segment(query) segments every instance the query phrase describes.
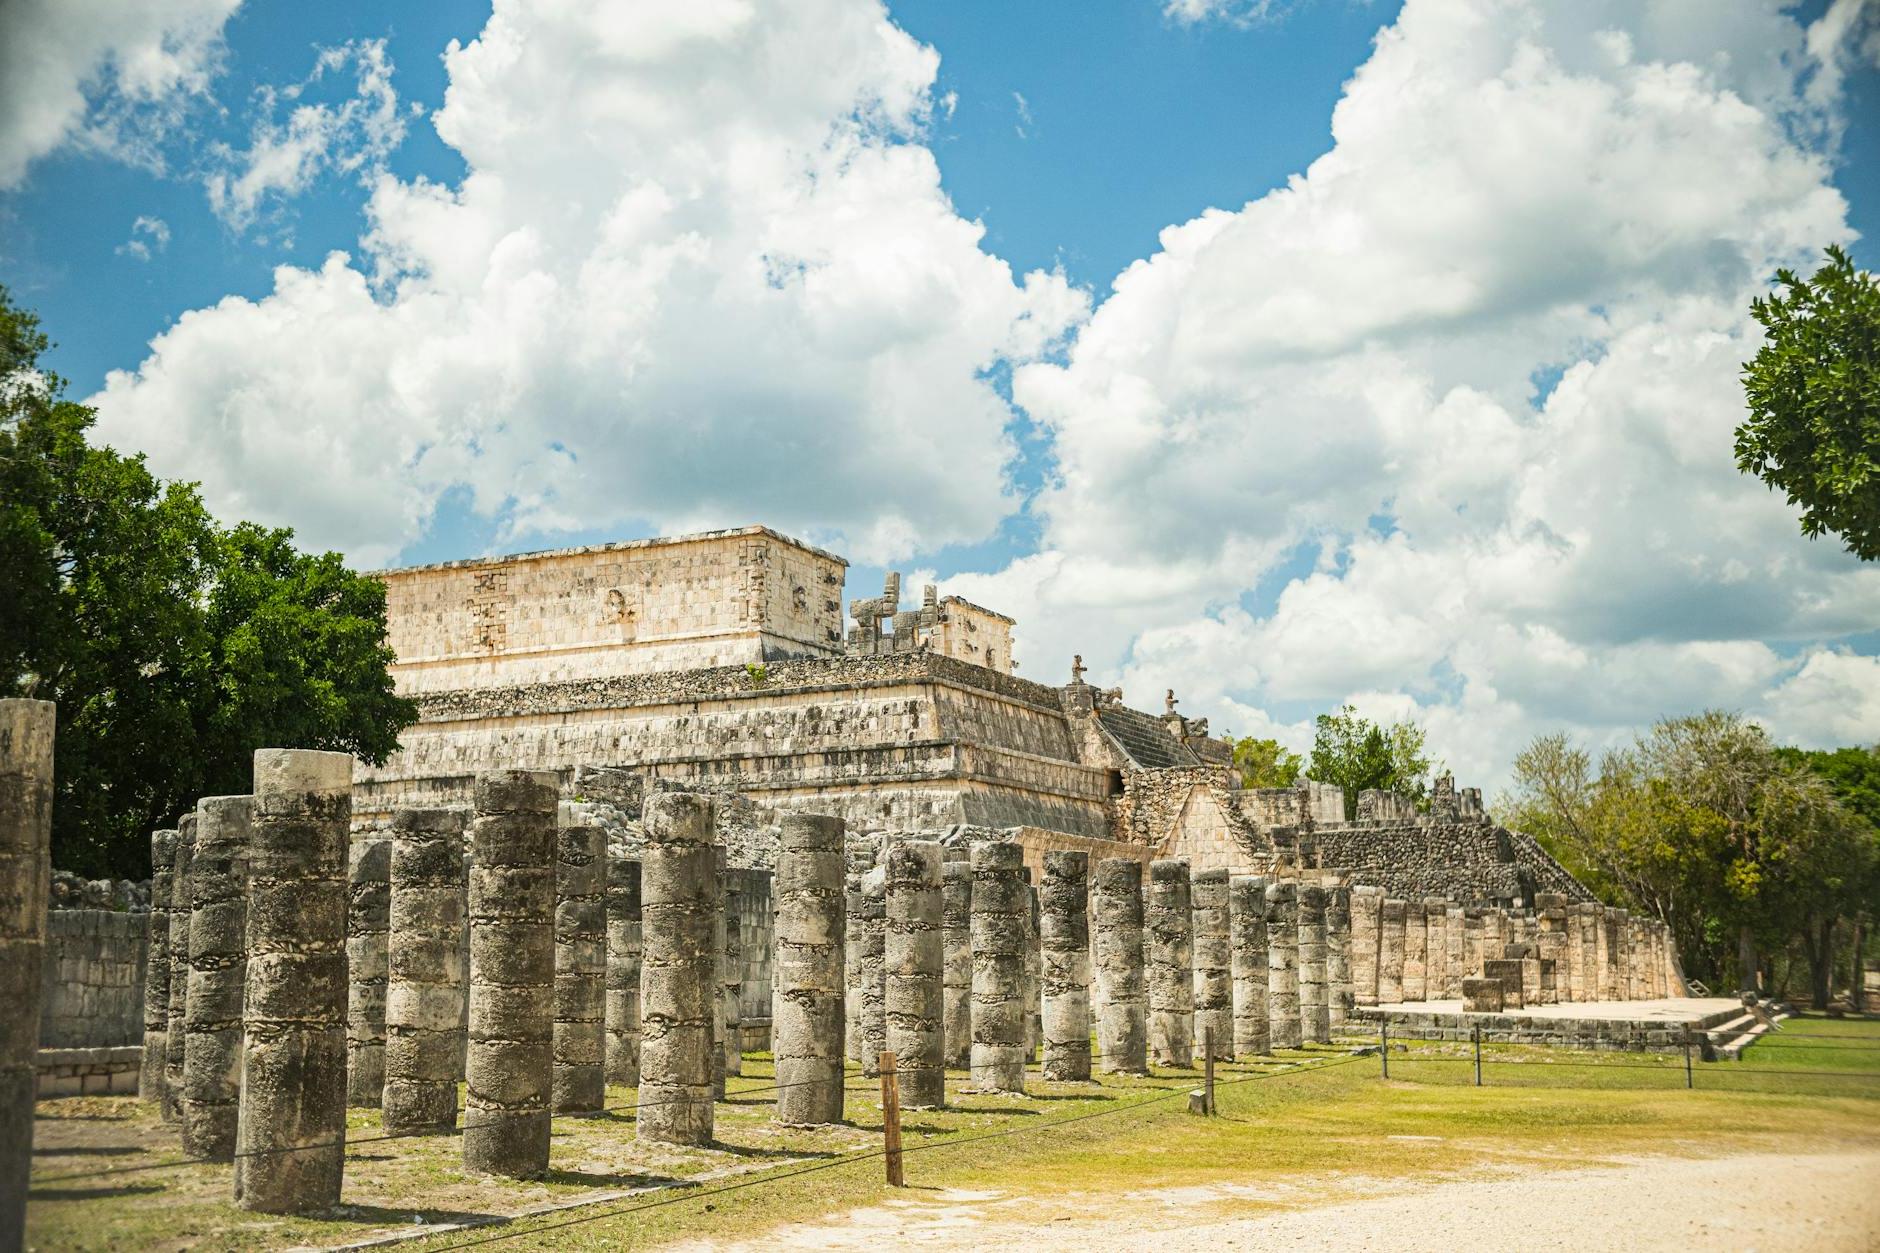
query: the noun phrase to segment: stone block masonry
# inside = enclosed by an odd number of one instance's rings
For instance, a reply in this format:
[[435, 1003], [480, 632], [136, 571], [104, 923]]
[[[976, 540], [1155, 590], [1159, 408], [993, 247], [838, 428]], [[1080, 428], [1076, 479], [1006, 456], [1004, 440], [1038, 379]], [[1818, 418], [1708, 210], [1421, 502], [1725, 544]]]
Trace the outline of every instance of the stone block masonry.
[[1042, 964], [1040, 948], [1040, 902], [1037, 887], [1031, 883], [1031, 872], [1029, 866], [1023, 870], [1026, 881], [1026, 898], [1024, 948], [1024, 975], [1025, 1029], [1024, 1050], [1027, 1061], [1036, 1056], [1042, 1042]]
[[1452, 998], [1460, 995], [1461, 980], [1471, 972], [1467, 964], [1467, 943], [1464, 908], [1453, 905], [1445, 909], [1444, 936], [1446, 945], [1444, 998]]
[[1484, 960], [1484, 978], [1496, 981], [1501, 989], [1504, 1009], [1522, 1009], [1526, 1003], [1526, 990], [1524, 986], [1524, 962], [1519, 959], [1491, 959]]
[[170, 903], [172, 899], [176, 830], [154, 830], [151, 839], [152, 878], [151, 907], [148, 917], [146, 973], [143, 1013], [144, 1028], [142, 1064], [139, 1081], [139, 1099], [162, 1104], [166, 1082], [164, 1066], [167, 1049], [170, 948]]
[[1327, 888], [1327, 978], [1329, 1001], [1328, 1021], [1330, 1030], [1337, 1031], [1348, 1020], [1353, 1004], [1351, 977], [1351, 938], [1350, 889], [1344, 886]]
[[968, 848], [948, 844], [943, 853], [943, 913], [942, 936], [944, 959], [943, 988], [944, 1020], [943, 1058], [946, 1067], [956, 1069], [969, 1068], [971, 1055], [972, 957], [970, 931], [972, 879]]
[[1134, 859], [1112, 858], [1098, 862], [1093, 898], [1096, 934], [1095, 955], [1100, 1011], [1098, 1026], [1098, 1053], [1105, 1073], [1140, 1074], [1147, 1070], [1147, 1000], [1144, 970], [1142, 864]]
[[463, 1159], [468, 1170], [523, 1179], [539, 1177], [547, 1168], [550, 1142], [555, 941], [557, 779], [549, 772], [490, 770], [477, 778], [467, 899], [470, 923], [469, 1012]]
[[714, 931], [722, 906], [714, 853], [713, 801], [696, 793], [661, 793], [647, 800], [642, 871], [642, 1045], [637, 1134], [645, 1140], [686, 1145], [705, 1145], [713, 1139], [713, 1028], [719, 989]]
[[1233, 988], [1227, 869], [1219, 868], [1196, 871], [1192, 877], [1192, 902], [1194, 974], [1194, 1039], [1198, 1047], [1211, 1040], [1214, 1058], [1230, 1061], [1233, 1055]]
[[1296, 896], [1299, 922], [1297, 935], [1298, 951], [1297, 962], [1301, 1042], [1325, 1044], [1330, 1042], [1329, 989], [1327, 978], [1326, 929], [1326, 891], [1321, 885], [1306, 883], [1297, 888]]
[[249, 848], [242, 1088], [239, 1099], [235, 1199], [242, 1208], [266, 1213], [298, 1213], [333, 1207], [340, 1201], [345, 1141], [347, 988], [345, 938], [348, 899], [347, 858], [353, 759], [345, 753], [263, 748], [254, 754], [254, 799]]
[[863, 917], [866, 910], [859, 873], [848, 873], [844, 877], [845, 891], [844, 979], [845, 992], [844, 1015], [844, 1049], [846, 1058], [859, 1064], [862, 1060], [861, 1007], [862, 980], [861, 967], [864, 928]]
[[355, 838], [349, 853], [349, 905], [347, 943], [349, 987], [348, 1036], [348, 1105], [375, 1109], [382, 1105], [384, 1075], [385, 1009], [388, 961], [390, 845], [384, 838]]
[[1464, 1013], [1502, 1013], [1504, 1008], [1504, 1000], [1502, 984], [1498, 979], [1486, 977], [1468, 977], [1461, 980], [1462, 1008]]
[[843, 868], [844, 825], [840, 818], [794, 813], [783, 818], [776, 872], [777, 996], [774, 1009], [773, 1042], [777, 1085], [776, 1121], [790, 1126], [841, 1123], [844, 1111], [843, 1042], [845, 895]]
[[885, 868], [878, 866], [863, 873], [860, 879], [860, 909], [857, 921], [860, 944], [857, 968], [858, 1042], [862, 1072], [867, 1078], [879, 1074], [879, 1055], [886, 1047], [885, 994], [885, 941], [886, 887]]
[[605, 889], [607, 872], [605, 833], [602, 827], [586, 823], [575, 806], [561, 805], [556, 842], [554, 1001], [552, 1051], [551, 1108], [558, 1114], [593, 1113], [605, 1107], [604, 1059], [605, 1055], [606, 943]]
[[144, 1032], [147, 933], [150, 925], [147, 912], [134, 913], [95, 908], [55, 909], [48, 912], [43, 962], [39, 1048], [114, 1048], [141, 1044]]
[[1027, 894], [1022, 875], [1022, 850], [1012, 843], [986, 842], [972, 846], [971, 863], [973, 883], [971, 929], [973, 964], [973, 1011], [972, 1082], [975, 1090], [984, 1092], [1022, 1092], [1024, 1088], [1024, 1046], [1023, 951]]
[[642, 869], [639, 860], [626, 856], [624, 848], [608, 850], [606, 911], [607, 931], [605, 1023], [606, 1035], [605, 1076], [607, 1083], [637, 1089], [640, 1082], [642, 913]]
[[1265, 890], [1268, 960], [1268, 1013], [1271, 1048], [1298, 1048], [1303, 1039], [1297, 969], [1298, 916], [1295, 883], [1282, 881], [1268, 884]]
[[214, 1160], [232, 1160], [236, 1145], [243, 1035], [243, 1004], [246, 963], [247, 863], [254, 802], [248, 795], [204, 798], [198, 805], [190, 925], [190, 986], [187, 1004], [185, 1058], [181, 1104], [183, 1148], [192, 1156]]
[[0, 1005], [6, 1008], [0, 1016], [0, 1248], [22, 1249], [32, 1152], [42, 955], [51, 877], [49, 853], [53, 792], [55, 708], [51, 702], [11, 698], [0, 701]]
[[196, 828], [196, 816], [192, 811], [180, 817], [171, 882], [170, 953], [167, 1032], [164, 1071], [165, 1076], [162, 1118], [165, 1123], [180, 1123], [185, 1048], [189, 962], [190, 901], [193, 888], [191, 874]]
[[926, 840], [900, 840], [889, 845], [886, 855], [886, 911], [884, 964], [884, 1001], [888, 1049], [895, 1053], [902, 1105], [909, 1109], [936, 1108], [944, 1104], [943, 1029], [942, 856], [939, 842]]
[[1268, 1012], [1268, 961], [1267, 948], [1266, 879], [1254, 876], [1233, 876], [1229, 888], [1232, 965], [1234, 984], [1234, 1050], [1237, 1056], [1266, 1054], [1271, 1051]]
[[1379, 1003], [1398, 1003], [1405, 999], [1404, 976], [1405, 967], [1406, 905], [1404, 901], [1388, 898], [1383, 901], [1381, 910], [1377, 997]]
[[721, 944], [719, 973], [721, 985], [719, 1043], [722, 1053], [721, 1063], [716, 1075], [716, 1089], [721, 1099], [724, 1093], [724, 1076], [741, 1074], [742, 1048], [742, 981], [743, 947], [741, 894], [736, 876], [729, 871], [728, 862], [721, 862], [722, 928], [719, 933]]
[[1351, 956], [1350, 961], [1354, 1005], [1376, 1005], [1379, 999], [1379, 951], [1383, 889], [1370, 886], [1356, 886], [1351, 889]]
[[1447, 901], [1438, 897], [1428, 897], [1421, 902], [1425, 928], [1425, 997], [1432, 1000], [1446, 998], [1448, 994]]
[[1149, 1039], [1151, 1056], [1157, 1065], [1186, 1068], [1193, 1064], [1194, 969], [1192, 895], [1189, 863], [1180, 859], [1159, 859], [1151, 864], [1149, 901], [1147, 914], [1148, 944]]
[[1421, 1001], [1427, 999], [1427, 927], [1426, 910], [1422, 899], [1404, 901], [1403, 966], [1401, 999], [1407, 1001]]
[[463, 1044], [462, 1008], [466, 993], [465, 950], [461, 940], [466, 912], [466, 882], [463, 864], [465, 814], [461, 809], [401, 809], [392, 816], [385, 1066], [382, 1113], [385, 1132], [449, 1131], [457, 1125], [458, 1076]]
[[1043, 1022], [1043, 1079], [1054, 1082], [1079, 1082], [1091, 1079], [1089, 990], [1091, 969], [1088, 918], [1089, 876], [1087, 854], [1079, 851], [1047, 852], [1041, 898], [1041, 935]]

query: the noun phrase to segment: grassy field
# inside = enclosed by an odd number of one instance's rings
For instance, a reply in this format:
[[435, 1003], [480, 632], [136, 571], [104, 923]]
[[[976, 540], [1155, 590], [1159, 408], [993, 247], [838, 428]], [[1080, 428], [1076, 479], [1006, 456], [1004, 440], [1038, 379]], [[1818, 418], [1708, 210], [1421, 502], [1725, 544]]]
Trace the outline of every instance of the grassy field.
[[[1307, 1203], [1389, 1180], [1451, 1177], [1475, 1171], [1585, 1165], [1645, 1154], [1685, 1155], [1880, 1144], [1880, 1022], [1801, 1019], [1736, 1063], [1696, 1064], [1688, 1091], [1682, 1055], [1598, 1054], [1506, 1046], [1484, 1049], [1486, 1087], [1474, 1087], [1471, 1047], [1414, 1043], [1391, 1057], [1391, 1079], [1382, 1079], [1378, 1057], [1327, 1050], [1220, 1068], [1216, 1119], [1185, 1113], [1194, 1071], [1086, 1085], [1034, 1085], [1027, 1098], [961, 1096], [945, 1111], [910, 1111], [904, 1119], [909, 1187], [1019, 1191], [1035, 1199], [1040, 1222], [1123, 1193], [1233, 1183], [1242, 1209]], [[726, 1231], [742, 1236], [885, 1199], [877, 1087], [851, 1074], [847, 1127], [808, 1133], [770, 1125], [769, 1060], [755, 1054], [718, 1115], [719, 1147], [688, 1152], [644, 1147], [632, 1137], [632, 1112], [557, 1121], [549, 1177], [531, 1185], [491, 1181], [460, 1170], [454, 1136], [371, 1143], [377, 1117], [355, 1110], [344, 1210], [317, 1220], [262, 1218], [231, 1207], [228, 1166], [129, 1169], [175, 1160], [175, 1137], [135, 1100], [78, 1098], [41, 1103], [28, 1239], [37, 1250], [231, 1248], [340, 1243], [420, 1220], [505, 1215], [613, 1194], [613, 1199], [494, 1227], [440, 1234], [406, 1247], [433, 1250], [489, 1241], [512, 1248], [620, 1248]], [[610, 1104], [630, 1105], [632, 1092], [611, 1090]]]

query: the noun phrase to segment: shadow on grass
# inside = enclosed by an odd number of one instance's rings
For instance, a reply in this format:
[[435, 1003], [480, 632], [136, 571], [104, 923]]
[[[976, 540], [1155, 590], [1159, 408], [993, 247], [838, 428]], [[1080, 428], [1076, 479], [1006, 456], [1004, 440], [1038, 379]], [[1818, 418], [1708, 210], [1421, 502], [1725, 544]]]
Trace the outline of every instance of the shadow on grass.
[[1093, 1090], [1088, 1092], [1051, 1094], [1031, 1092], [1030, 1099], [1038, 1101], [1105, 1102], [1115, 1101], [1115, 1096], [1099, 1093]]
[[477, 1223], [484, 1224], [507, 1221], [510, 1216], [473, 1211], [443, 1211], [420, 1207], [394, 1207], [366, 1204], [345, 1204], [316, 1214], [302, 1215], [328, 1221], [358, 1223], [364, 1225], [410, 1225], [414, 1216], [420, 1217], [425, 1224], [461, 1223]]
[[661, 1186], [690, 1186], [692, 1181], [672, 1176], [639, 1172], [605, 1173], [565, 1169], [550, 1169], [540, 1178], [543, 1183], [612, 1188], [635, 1188]]
[[70, 1146], [62, 1148], [38, 1147], [33, 1149], [34, 1156], [117, 1156], [137, 1154], [147, 1151], [141, 1146]]
[[141, 1183], [94, 1187], [62, 1188], [30, 1188], [28, 1195], [30, 1200], [38, 1202], [69, 1201], [87, 1201], [145, 1195], [165, 1191], [164, 1185], [152, 1183]]
[[740, 1157], [756, 1159], [828, 1159], [845, 1156], [846, 1154], [824, 1150], [769, 1148], [732, 1144], [717, 1140], [711, 1147], [716, 1150]]

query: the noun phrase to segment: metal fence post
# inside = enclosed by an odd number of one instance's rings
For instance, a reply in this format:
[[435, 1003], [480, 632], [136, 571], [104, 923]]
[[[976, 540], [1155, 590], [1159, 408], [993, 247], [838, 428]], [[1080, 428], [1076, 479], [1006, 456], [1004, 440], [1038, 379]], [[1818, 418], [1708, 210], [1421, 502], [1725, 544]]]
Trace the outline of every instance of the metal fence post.
[[1694, 1088], [1694, 1077], [1692, 1063], [1692, 1051], [1690, 1035], [1688, 1030], [1683, 1041], [1684, 1064], [1687, 1089]]
[[1475, 1086], [1479, 1087], [1483, 1085], [1483, 1078], [1481, 1044], [1481, 1029], [1478, 1023], [1472, 1028], [1474, 1055], [1474, 1078]]
[[1388, 1018], [1380, 1018], [1380, 1052], [1382, 1076], [1385, 1080], [1390, 1077], [1389, 1064]]

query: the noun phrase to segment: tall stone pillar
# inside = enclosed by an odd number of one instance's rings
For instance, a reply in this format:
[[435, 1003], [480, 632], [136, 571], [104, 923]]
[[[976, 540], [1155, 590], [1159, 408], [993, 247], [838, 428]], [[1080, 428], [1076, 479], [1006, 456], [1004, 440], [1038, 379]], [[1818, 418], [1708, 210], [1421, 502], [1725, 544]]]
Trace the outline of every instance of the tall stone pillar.
[[1055, 1082], [1088, 1081], [1091, 1077], [1089, 988], [1091, 983], [1088, 914], [1088, 854], [1080, 851], [1053, 851], [1045, 853], [1041, 924], [1043, 1027], [1043, 1079]]
[[1268, 1012], [1270, 1044], [1272, 1048], [1299, 1048], [1303, 1040], [1297, 966], [1298, 916], [1296, 884], [1280, 880], [1269, 884], [1265, 890], [1268, 960]]
[[467, 1169], [516, 1178], [534, 1178], [546, 1172], [550, 1145], [555, 956], [555, 913], [558, 780], [553, 771], [495, 770], [476, 776], [468, 897], [471, 931], [469, 976], [470, 996], [463, 1157]]
[[1197, 1048], [1205, 1038], [1212, 1038], [1215, 1059], [1230, 1061], [1233, 1055], [1233, 985], [1228, 893], [1228, 872], [1223, 868], [1194, 872], [1191, 882], [1194, 972], [1193, 983], [1194, 1008], [1193, 1029]]
[[1425, 999], [1430, 1001], [1445, 999], [1447, 982], [1446, 903], [1441, 897], [1425, 897], [1420, 903], [1425, 927]]
[[849, 872], [845, 877], [844, 987], [844, 1053], [847, 1060], [860, 1063], [862, 1059], [861, 1030], [861, 996], [862, 988], [861, 959], [864, 946], [864, 929], [862, 920], [866, 905], [861, 888], [861, 875]]
[[1361, 884], [1351, 889], [1351, 975], [1354, 1005], [1377, 1005], [1379, 999], [1379, 953], [1383, 889]]
[[1405, 963], [1405, 946], [1407, 930], [1405, 901], [1387, 898], [1382, 903], [1380, 930], [1378, 990], [1379, 1004], [1402, 1003], [1405, 999], [1404, 977]]
[[950, 845], [943, 850], [943, 912], [942, 937], [944, 960], [943, 991], [944, 1023], [943, 1059], [947, 1068], [962, 1069], [970, 1066], [972, 1034], [971, 1021], [973, 964], [970, 932], [972, 879], [968, 848]]
[[872, 1078], [879, 1074], [879, 1055], [886, 1049], [885, 970], [886, 871], [884, 866], [878, 866], [861, 875], [858, 927], [860, 943], [857, 969], [859, 1001], [857, 1026], [863, 1076]]
[[607, 927], [605, 1025], [606, 1034], [605, 1081], [631, 1089], [640, 1086], [641, 1007], [640, 1003], [641, 959], [641, 862], [610, 850], [607, 865], [606, 923]]
[[1344, 885], [1328, 888], [1326, 921], [1327, 941], [1327, 978], [1329, 1001], [1329, 1029], [1336, 1033], [1348, 1021], [1352, 1004], [1351, 974], [1350, 970], [1351, 940], [1350, 889]]
[[1150, 892], [1148, 913], [1149, 951], [1150, 1051], [1156, 1065], [1184, 1068], [1193, 1065], [1194, 968], [1192, 898], [1189, 862], [1184, 859], [1159, 859], [1151, 863]]
[[1022, 1092], [1024, 1088], [1024, 1049], [1023, 948], [1028, 897], [1022, 875], [1022, 851], [1015, 843], [985, 842], [972, 846], [971, 940], [973, 956], [973, 1039], [971, 1061], [973, 1089], [983, 1092]]
[[22, 1249], [31, 1162], [46, 918], [50, 888], [50, 830], [54, 782], [55, 707], [52, 702], [8, 697], [0, 702], [0, 1004], [6, 1008], [0, 1015], [0, 1248]]
[[838, 817], [790, 812], [782, 817], [778, 859], [775, 872], [777, 956], [774, 975], [778, 994], [774, 1001], [773, 1044], [777, 1085], [775, 1120], [786, 1125], [839, 1124], [844, 1114], [843, 1040], [845, 899], [844, 884], [844, 824]]
[[1607, 1000], [1626, 1000], [1626, 993], [1622, 977], [1623, 947], [1623, 938], [1629, 919], [1628, 911], [1608, 906], [1605, 912], [1605, 933], [1606, 943], [1604, 980]]
[[243, 989], [246, 973], [247, 854], [253, 811], [251, 796], [206, 797], [199, 802], [192, 870], [189, 991], [187, 1001], [185, 1055], [181, 1103], [183, 1148], [192, 1156], [212, 1160], [232, 1160], [236, 1145], [243, 1025]]
[[1427, 1000], [1427, 925], [1424, 907], [1421, 899], [1404, 901], [1403, 962], [1402, 991], [1404, 1001], [1419, 1002]]
[[1040, 918], [1041, 910], [1038, 889], [1030, 880], [1030, 870], [1026, 867], [1026, 927], [1024, 941], [1025, 1056], [1028, 1061], [1037, 1056], [1042, 1042], [1042, 961], [1040, 947]]
[[603, 828], [580, 821], [583, 815], [566, 804], [559, 809], [556, 854], [551, 1109], [558, 1114], [593, 1113], [606, 1107], [604, 1086], [606, 973], [606, 842]]
[[180, 1123], [186, 1040], [187, 997], [190, 966], [189, 941], [192, 886], [191, 873], [197, 822], [196, 813], [190, 812], [180, 816], [173, 867], [170, 917], [170, 972], [167, 1034], [165, 1054], [165, 1096], [162, 1107], [162, 1120], [167, 1123]]
[[1144, 972], [1142, 878], [1141, 862], [1128, 858], [1111, 858], [1098, 862], [1094, 894], [1096, 945], [1096, 975], [1099, 988], [1098, 1053], [1105, 1073], [1143, 1073], [1147, 1066], [1147, 1002]]
[[150, 908], [147, 918], [147, 953], [143, 1011], [144, 1033], [139, 1083], [139, 1099], [162, 1106], [165, 1099], [170, 967], [170, 908], [173, 890], [177, 831], [166, 829], [151, 832], [152, 875]]
[[1567, 899], [1564, 895], [1545, 893], [1536, 896], [1538, 928], [1536, 939], [1541, 960], [1552, 962], [1554, 971], [1553, 1000], [1560, 1001], [1571, 1000], [1569, 964], [1567, 954]]
[[263, 748], [254, 754], [252, 815], [249, 840], [243, 1062], [238, 1118], [235, 1199], [243, 1209], [269, 1213], [296, 1213], [333, 1207], [340, 1201], [346, 1122], [346, 1024], [348, 996], [345, 941], [348, 900], [348, 852], [353, 758], [342, 752]]
[[390, 842], [383, 838], [354, 839], [349, 849], [349, 899], [347, 941], [349, 989], [348, 1024], [348, 1105], [355, 1107], [379, 1108], [383, 1103], [385, 1028], [388, 965]]
[[1297, 972], [1302, 1043], [1330, 1043], [1329, 1006], [1326, 951], [1326, 892], [1321, 885], [1303, 882], [1297, 889], [1296, 896], [1299, 922], [1297, 936]]
[[936, 1108], [944, 1105], [943, 1026], [942, 861], [940, 844], [927, 840], [901, 840], [889, 846], [886, 859], [886, 909], [884, 963], [884, 998], [887, 1046], [895, 1054], [901, 1102], [906, 1108]]
[[1265, 879], [1253, 876], [1234, 876], [1230, 882], [1230, 924], [1234, 989], [1235, 1054], [1240, 1056], [1271, 1053], [1268, 1011], [1268, 963]]
[[737, 877], [725, 863], [721, 874], [723, 926], [720, 935], [722, 943], [719, 971], [721, 981], [719, 1042], [722, 1049], [722, 1064], [718, 1072], [717, 1091], [722, 1098], [724, 1090], [723, 1076], [741, 1075], [742, 1043], [741, 1021], [743, 957], [741, 894]]
[[405, 808], [394, 811], [391, 821], [390, 899], [386, 1005], [385, 1081], [382, 1096], [382, 1121], [386, 1133], [447, 1132], [457, 1125], [458, 1075], [466, 981], [462, 928], [467, 911], [462, 810], [445, 808]]
[[1461, 997], [1461, 980], [1467, 974], [1465, 914], [1462, 906], [1450, 905], [1445, 910], [1445, 938], [1447, 949], [1445, 995], [1449, 1000]]
[[695, 793], [671, 792], [651, 795], [645, 803], [645, 844], [642, 863], [642, 1045], [637, 1131], [640, 1139], [677, 1144], [706, 1145], [713, 1138], [713, 1031], [719, 989], [714, 935], [722, 907], [714, 850], [715, 816], [711, 799]]

